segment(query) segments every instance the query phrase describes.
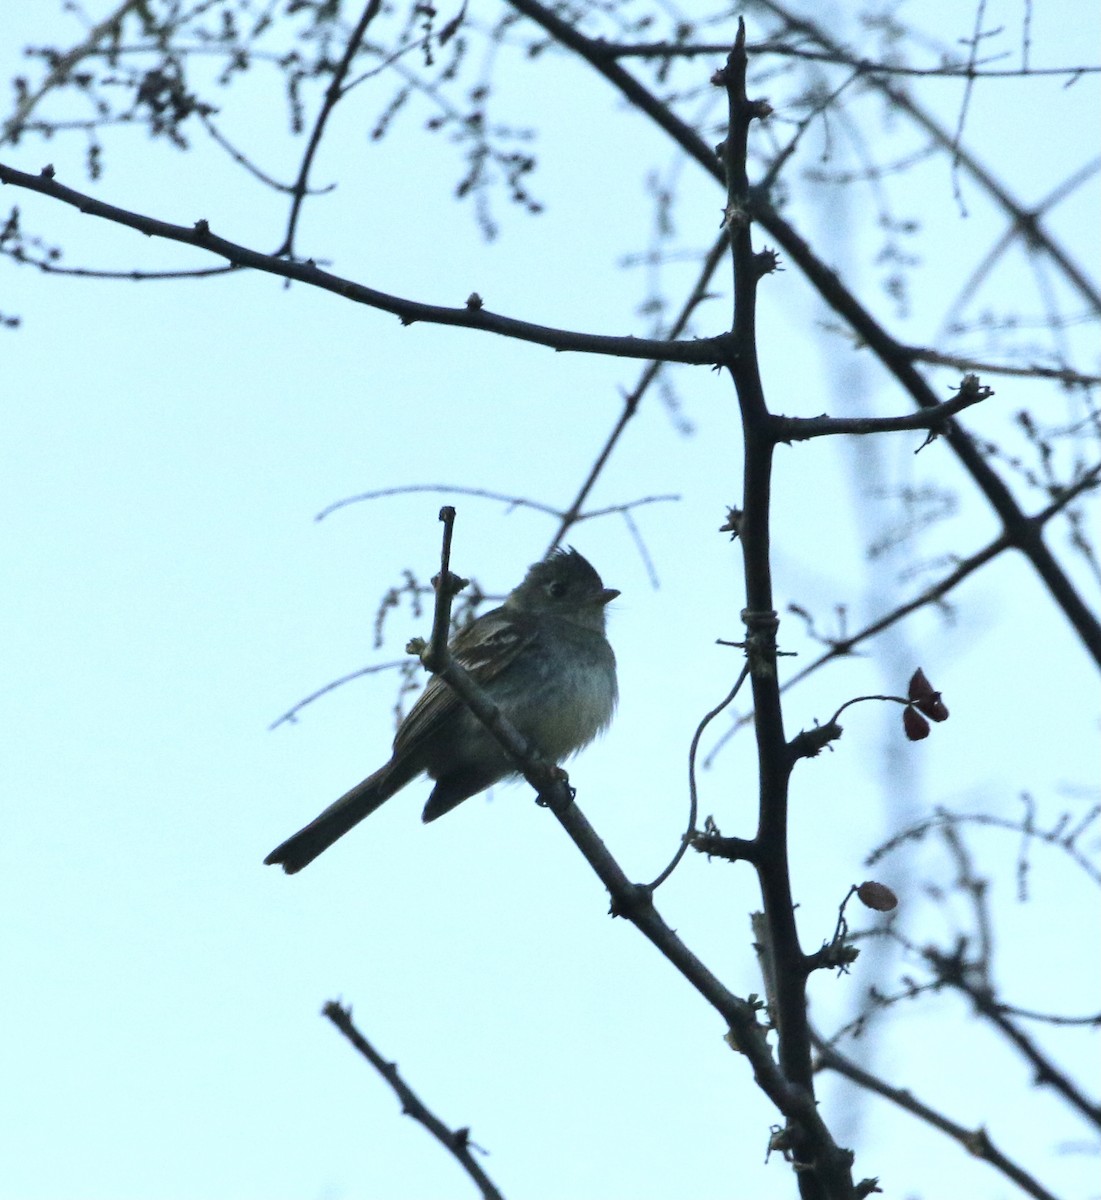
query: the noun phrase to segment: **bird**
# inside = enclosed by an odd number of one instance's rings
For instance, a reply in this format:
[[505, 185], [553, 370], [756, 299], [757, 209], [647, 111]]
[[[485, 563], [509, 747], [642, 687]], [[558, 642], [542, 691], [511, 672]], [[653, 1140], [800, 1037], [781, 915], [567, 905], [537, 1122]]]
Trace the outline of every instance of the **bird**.
[[[514, 727], [556, 765], [589, 744], [610, 724], [618, 699], [615, 655], [606, 636], [606, 606], [621, 593], [604, 585], [599, 574], [580, 553], [571, 547], [558, 549], [532, 566], [502, 604], [459, 631], [449, 643], [450, 653]], [[281, 865], [286, 873], [295, 874], [414, 779], [424, 774], [436, 782], [421, 815], [428, 823], [517, 771], [491, 734], [443, 680], [434, 675], [397, 729], [390, 760], [274, 849], [264, 860], [266, 865]]]

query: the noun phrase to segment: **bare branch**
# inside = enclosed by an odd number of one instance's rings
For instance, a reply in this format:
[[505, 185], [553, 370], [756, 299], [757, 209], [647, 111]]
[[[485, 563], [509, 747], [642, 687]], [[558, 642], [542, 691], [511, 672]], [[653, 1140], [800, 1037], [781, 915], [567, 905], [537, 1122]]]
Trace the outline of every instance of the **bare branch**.
[[1025, 1033], [996, 1001], [987, 987], [975, 985], [962, 952], [945, 955], [930, 946], [922, 954], [938, 980], [968, 996], [978, 1013], [993, 1025], [1017, 1050], [1033, 1070], [1035, 1083], [1051, 1088], [1096, 1128], [1101, 1129], [1101, 1104], [1087, 1097], [1067, 1073], [1056, 1066], [1049, 1055], [1042, 1050], [1031, 1036]]
[[[850, 1197], [853, 1193], [852, 1183], [844, 1183], [853, 1159], [849, 1152], [837, 1147], [818, 1111], [812, 1090], [800, 1085], [774, 1060], [755, 1006], [731, 993], [666, 923], [655, 907], [650, 889], [631, 882], [576, 804], [566, 773], [546, 760], [504, 717], [498, 708], [452, 658], [446, 649], [432, 661], [431, 669], [450, 686], [491, 733], [509, 759], [538, 794], [538, 803], [552, 812], [612, 896], [612, 914], [629, 920], [729, 1024], [728, 1042], [749, 1059], [755, 1079], [795, 1130], [823, 1180], [822, 1196]], [[426, 645], [421, 638], [412, 640], [409, 649], [423, 658]], [[440, 573], [446, 578], [446, 563]]]
[[[627, 426], [637, 411], [646, 392], [658, 377], [663, 363], [656, 360], [647, 365], [634, 389], [624, 399], [623, 410], [571, 505], [561, 516], [561, 523], [547, 550], [547, 554], [561, 543], [574, 523], [582, 519], [581, 509], [603, 471]], [[680, 338], [692, 314], [707, 296], [710, 282], [728, 248], [728, 239], [725, 229], [716, 240], [705, 259], [696, 283], [668, 332], [671, 339]]]
[[[758, 221], [794, 260], [814, 288], [865, 342], [920, 408], [933, 409], [940, 404], [901, 346], [811, 250], [809, 245], [763, 193], [753, 188], [746, 195], [747, 215]], [[1026, 555], [1096, 663], [1101, 667], [1101, 623], [1084, 601], [1060, 564], [1027, 522], [1011, 492], [963, 431], [953, 426], [946, 439], [1003, 523], [1014, 545]], [[588, 38], [535, 0], [511, 0], [512, 6], [542, 26], [556, 40], [588, 62], [718, 181], [725, 184], [723, 166], [709, 146], [665, 104], [603, 51], [601, 42]], [[1096, 293], [1063, 253], [1036, 227], [1032, 233], [1093, 304]], [[961, 153], [961, 161], [1008, 211], [1024, 215], [1020, 206], [974, 161]], [[884, 83], [882, 89], [920, 124], [940, 136], [947, 147], [952, 140], [906, 97]], [[813, 23], [796, 19], [774, 0], [762, 0], [768, 9], [825, 45], [828, 40]]]
[[144, 234], [188, 245], [219, 256], [240, 267], [246, 267], [321, 288], [351, 301], [397, 315], [405, 326], [419, 322], [471, 328], [561, 350], [713, 366], [728, 359], [727, 338], [723, 337], [682, 342], [597, 335], [542, 326], [495, 314], [477, 305], [452, 308], [424, 304], [372, 289], [320, 269], [313, 261], [291, 261], [259, 252], [214, 235], [205, 219], [190, 227], [175, 225], [105, 203], [55, 181], [51, 167], [36, 176], [0, 164], [0, 183], [21, 187], [46, 195], [87, 213], [136, 230]]
[[67, 81], [76, 65], [84, 58], [98, 51], [101, 44], [106, 38], [117, 38], [122, 22], [129, 13], [142, 8], [146, 0], [124, 0], [113, 12], [92, 27], [83, 41], [65, 53], [56, 57], [51, 63], [49, 72], [36, 90], [28, 91], [19, 98], [13, 113], [0, 130], [0, 144], [14, 142], [24, 129], [33, 111], [47, 94], [59, 85]]
[[[919, 839], [930, 830], [949, 825], [970, 825], [985, 826], [1020, 833], [1024, 825], [1023, 820], [984, 813], [957, 813], [938, 807], [932, 815], [906, 827], [879, 846], [865, 859], [865, 864], [871, 866], [906, 842]], [[1059, 818], [1049, 830], [1039, 826], [1032, 821], [1026, 822], [1029, 836], [1063, 851], [1069, 858], [1094, 884], [1101, 886], [1101, 870], [1076, 846], [1077, 836], [1073, 831], [1068, 835], [1066, 827], [1070, 818]], [[1084, 827], [1095, 822], [1101, 813], [1101, 807], [1092, 808], [1082, 823]]]
[[1044, 366], [1039, 364], [1020, 366], [977, 360], [964, 356], [945, 353], [930, 348], [911, 346], [905, 348], [912, 360], [950, 367], [967, 372], [1010, 376], [1024, 378], [1048, 379], [1072, 386], [1101, 386], [1101, 375], [1086, 374], [1065, 368]]
[[1055, 1195], [1042, 1186], [1036, 1179], [997, 1148], [984, 1127], [969, 1129], [954, 1122], [915, 1097], [910, 1090], [894, 1086], [861, 1067], [838, 1051], [818, 1034], [813, 1033], [817, 1055], [816, 1070], [834, 1070], [859, 1086], [886, 1099], [957, 1141], [968, 1153], [989, 1163], [1036, 1200], [1057, 1200]]
[[[355, 504], [395, 495], [426, 493], [438, 493], [463, 495], [499, 501], [511, 508], [526, 508], [564, 520], [567, 514], [558, 508], [524, 497], [497, 492], [489, 489], [450, 484], [412, 484], [377, 489], [341, 499], [328, 505], [316, 515], [315, 520], [320, 521], [340, 510]], [[656, 503], [678, 501], [681, 497], [675, 493], [644, 497], [574, 515], [571, 522], [575, 524], [613, 514], [626, 512], [634, 508]]]
[[[781, 693], [785, 693], [835, 659], [853, 654], [857, 647], [921, 609], [942, 600], [972, 574], [1013, 546], [1006, 535], [1002, 534], [974, 553], [958, 562], [951, 572], [906, 602], [866, 625], [855, 633], [827, 639], [829, 649], [785, 680], [781, 687]], [[1101, 462], [1084, 473], [1055, 500], [1030, 519], [1041, 529], [1083, 492], [1097, 487], [1101, 481]], [[743, 715], [719, 738], [704, 762], [705, 767], [709, 766], [735, 733], [752, 721], [752, 715]]]
[[[701, 851], [700, 841], [705, 835], [697, 833], [698, 799], [696, 763], [699, 744], [704, 732], [713, 719], [732, 703], [747, 678], [749, 669], [747, 664], [742, 669], [735, 683], [727, 695], [699, 721], [690, 745], [688, 758], [689, 778], [689, 813], [687, 827], [680, 844], [671, 861], [649, 886], [653, 892], [673, 873], [690, 845]], [[727, 839], [727, 851], [733, 841], [737, 841], [742, 851], [737, 857], [751, 859], [755, 848], [755, 843], [738, 839]], [[728, 852], [724, 857], [732, 857]]]
[[336, 1001], [328, 1001], [321, 1012], [369, 1062], [390, 1086], [401, 1103], [403, 1114], [411, 1117], [425, 1128], [448, 1152], [452, 1154], [474, 1182], [485, 1200], [503, 1200], [500, 1192], [471, 1154], [470, 1130], [466, 1127], [452, 1130], [432, 1112], [402, 1078], [395, 1063], [387, 1061], [353, 1024], [352, 1011]]
[[[942, 62], [937, 64], [911, 65], [864, 58], [850, 53], [846, 49], [817, 50], [775, 39], [746, 43], [750, 57], [772, 55], [778, 57], [825, 63], [851, 68], [861, 76], [894, 76], [957, 79], [1013, 79], [1052, 76], [1072, 79], [1101, 73], [1101, 66], [1089, 64], [1060, 67], [1030, 68], [993, 68], [978, 64]], [[650, 59], [663, 60], [723, 55], [727, 49], [722, 43], [693, 41], [619, 42], [603, 39], [598, 43], [610, 59]]]
[[382, 0], [368, 0], [349, 38], [342, 56], [326, 89], [323, 104], [314, 124], [293, 190], [293, 197], [285, 239], [276, 255], [294, 256], [294, 240], [302, 204], [308, 191], [308, 179], [313, 160], [319, 148], [329, 118], [343, 94], [344, 82], [371, 23], [380, 11]]
[[772, 424], [778, 440], [788, 442], [811, 439], [816, 437], [848, 434], [862, 435], [927, 429], [932, 433], [938, 432], [950, 417], [994, 395], [992, 388], [980, 385], [977, 375], [967, 375], [961, 383], [957, 396], [932, 408], [898, 416], [878, 418], [874, 417], [838, 418], [825, 415], [815, 418], [773, 417]]
[[268, 726], [269, 732], [284, 724], [297, 724], [298, 715], [304, 708], [333, 691], [357, 679], [385, 671], [397, 669], [404, 665], [402, 659], [360, 668], [331, 681], [322, 687], [307, 695], [279, 717]]

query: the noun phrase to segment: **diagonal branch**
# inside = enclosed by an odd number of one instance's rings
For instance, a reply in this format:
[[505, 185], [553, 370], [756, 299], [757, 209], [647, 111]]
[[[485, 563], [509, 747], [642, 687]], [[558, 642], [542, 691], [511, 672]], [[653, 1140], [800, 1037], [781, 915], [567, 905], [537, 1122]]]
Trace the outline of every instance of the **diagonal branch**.
[[[584, 518], [582, 508], [629, 423], [636, 413], [646, 392], [658, 377], [663, 363], [655, 359], [647, 364], [633, 390], [625, 397], [622, 411], [587, 476], [569, 507], [561, 517], [559, 526], [546, 552], [548, 554], [560, 543], [572, 526]], [[716, 240], [705, 259], [695, 285], [669, 330], [670, 338], [678, 339], [687, 326], [692, 314], [709, 294], [709, 284], [728, 247], [728, 238], [725, 229]]]
[[[859, 645], [889, 628], [913, 613], [941, 600], [984, 565], [1012, 547], [1011, 542], [1003, 532], [977, 551], [957, 562], [952, 571], [907, 601], [850, 635], [820, 640], [827, 641], [829, 648], [815, 659], [786, 679], [781, 686], [781, 693], [785, 693], [835, 659], [851, 655]], [[1084, 473], [1052, 502], [1029, 519], [1041, 528], [1062, 511], [1078, 496], [1101, 485], [1101, 462]], [[735, 734], [753, 719], [751, 713], [737, 718], [715, 743], [704, 761], [704, 767], [710, 767], [717, 755]]]
[[[948, 422], [943, 435], [1001, 520], [1010, 543], [1027, 557], [1097, 665], [1101, 668], [1101, 625], [1044, 541], [1041, 529], [1026, 517], [1010, 490], [965, 431], [954, 421]], [[914, 366], [905, 347], [896, 341], [861, 305], [830, 268], [817, 257], [808, 244], [764, 197], [759, 197], [754, 214], [785, 249], [825, 301], [848, 322], [921, 409], [934, 409], [941, 403]]]
[[[896, 109], [908, 114], [916, 124], [928, 133], [989, 195], [1010, 219], [1015, 229], [1021, 230], [1031, 245], [1041, 248], [1053, 260], [1095, 313], [1101, 313], [1101, 294], [1093, 283], [1085, 277], [1071, 258], [1039, 224], [1037, 213], [1029, 211], [1009, 193], [989, 171], [903, 89], [890, 83], [885, 76], [870, 71], [866, 77], [869, 85], [882, 93]], [[811, 38], [831, 54], [844, 54], [844, 48], [812, 20], [796, 15], [775, 0], [759, 0], [764, 7], [785, 22], [793, 32]]]
[[[1101, 66], [1090, 64], [1056, 67], [988, 68], [944, 61], [922, 66], [864, 58], [847, 50], [815, 50], [805, 46], [770, 39], [746, 44], [751, 56], [770, 54], [775, 56], [847, 67], [862, 76], [914, 76], [922, 78], [1016, 79], [1038, 77], [1068, 77], [1071, 83], [1079, 77], [1101, 73]], [[664, 60], [723, 54], [726, 48], [714, 42], [670, 41], [642, 42], [617, 42], [602, 39], [601, 46], [611, 57], [657, 60]]]
[[918, 1099], [910, 1090], [896, 1087], [861, 1067], [815, 1033], [813, 1037], [818, 1056], [817, 1069], [835, 1071], [859, 1086], [892, 1102], [957, 1141], [968, 1153], [989, 1163], [1036, 1200], [1056, 1200], [1055, 1196], [1026, 1171], [997, 1148], [984, 1127], [969, 1129], [951, 1120]]
[[179, 226], [114, 206], [55, 181], [50, 166], [35, 176], [0, 163], [0, 182], [43, 194], [84, 212], [136, 230], [150, 236], [189, 245], [218, 256], [239, 267], [246, 267], [321, 288], [351, 301], [394, 314], [406, 325], [422, 322], [468, 328], [493, 333], [559, 350], [602, 354], [611, 356], [715, 366], [727, 356], [725, 337], [679, 341], [598, 335], [544, 326], [489, 312], [474, 295], [462, 309], [422, 303], [376, 290], [323, 270], [311, 260], [296, 262], [253, 250], [212, 233], [205, 219], [190, 226]]
[[[728, 990], [665, 921], [654, 905], [651, 888], [633, 884], [576, 804], [566, 773], [552, 764], [520, 734], [445, 648], [433, 647], [430, 669], [447, 683], [490, 732], [514, 766], [538, 793], [538, 803], [551, 811], [607, 889], [612, 899], [611, 912], [633, 924], [728, 1024], [727, 1043], [748, 1058], [758, 1085], [799, 1133], [802, 1150], [831, 1185], [819, 1195], [848, 1199], [856, 1194], [848, 1178], [852, 1154], [837, 1146], [817, 1109], [812, 1090], [784, 1072], [774, 1058], [767, 1040], [767, 1030], [757, 1019], [757, 1007]], [[435, 624], [447, 624], [451, 597], [449, 587], [437, 588]], [[415, 638], [408, 647], [426, 663], [427, 643]], [[440, 510], [446, 527], [454, 519], [453, 510]], [[441, 561], [441, 578], [446, 577], [447, 565]]]
[[[794, 227], [777, 212], [767, 196], [750, 191], [751, 214], [780, 244], [820, 295], [864, 341], [919, 407], [932, 408], [940, 403], [918, 371], [908, 350], [884, 329], [841, 282], [838, 274], [820, 261]], [[1093, 659], [1101, 668], [1101, 625], [1043, 541], [1040, 531], [1028, 522], [1010, 491], [963, 430], [952, 422], [946, 435], [948, 442], [1000, 518], [1011, 543], [1027, 557]], [[719, 183], [725, 185], [722, 163], [698, 134], [618, 62], [605, 43], [589, 38], [536, 0], [509, 0], [511, 6], [543, 27], [555, 40], [581, 57], [665, 132]], [[762, 0], [771, 10], [788, 19], [786, 12], [773, 0]], [[929, 119], [908, 103], [903, 106], [920, 123]], [[961, 163], [979, 172], [978, 164], [961, 155]], [[979, 181], [996, 188], [996, 181], [982, 173]], [[808, 34], [822, 38], [817, 28], [807, 24]], [[1009, 197], [999, 189], [998, 197], [1009, 204]], [[1061, 265], [1065, 256], [1052, 255]]]
[[1066, 368], [1045, 366], [1035, 363], [1023, 366], [977, 360], [970, 357], [946, 353], [930, 348], [911, 346], [905, 348], [913, 361], [951, 367], [966, 372], [1051, 380], [1072, 386], [1092, 386], [1101, 385], [1101, 375], [1083, 373]]
[[39, 87], [20, 96], [13, 113], [0, 130], [0, 144], [16, 142], [34, 110], [45, 96], [56, 87], [70, 81], [74, 67], [83, 59], [97, 52], [102, 41], [109, 37], [117, 38], [124, 18], [132, 11], [144, 8], [145, 0], [125, 0], [113, 12], [90, 29], [83, 41], [65, 53], [52, 58], [49, 72]]
[[344, 93], [343, 89], [344, 81], [360, 48], [368, 27], [381, 8], [381, 0], [369, 0], [366, 5], [348, 41], [341, 59], [325, 92], [324, 101], [310, 136], [293, 189], [293, 197], [285, 239], [277, 254], [293, 255], [294, 238], [303, 202], [307, 194], [309, 174], [313, 161], [321, 142], [328, 119]]
[[387, 1061], [354, 1025], [351, 1010], [334, 1001], [328, 1001], [321, 1012], [371, 1064], [390, 1086], [401, 1102], [403, 1114], [411, 1117], [422, 1125], [453, 1155], [477, 1186], [484, 1200], [502, 1200], [500, 1192], [470, 1153], [470, 1131], [467, 1127], [452, 1130], [432, 1112], [402, 1078], [395, 1063]]
[[1087, 1096], [1066, 1073], [1057, 1067], [1049, 1055], [1039, 1047], [1034, 1038], [1024, 1032], [997, 1001], [987, 986], [976, 986], [961, 952], [945, 954], [932, 947], [926, 947], [922, 954], [939, 981], [964, 993], [971, 1001], [978, 1013], [992, 1024], [1017, 1050], [1034, 1071], [1034, 1079], [1038, 1085], [1050, 1087], [1093, 1126], [1101, 1130], [1101, 1104]]

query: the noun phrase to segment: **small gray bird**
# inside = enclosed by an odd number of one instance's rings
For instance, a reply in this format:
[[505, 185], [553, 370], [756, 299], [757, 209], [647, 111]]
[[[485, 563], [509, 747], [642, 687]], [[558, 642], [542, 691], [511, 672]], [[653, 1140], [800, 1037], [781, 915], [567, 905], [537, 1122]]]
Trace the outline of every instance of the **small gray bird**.
[[[573, 548], [558, 551], [530, 567], [522, 583], [509, 594], [502, 606], [480, 617], [451, 640], [450, 651], [507, 719], [549, 759], [558, 763], [590, 743], [611, 721], [617, 701], [616, 659], [605, 635], [605, 606], [621, 593], [604, 586], [598, 572]], [[265, 864], [280, 864], [289, 875], [300, 870], [413, 779], [425, 773], [436, 782], [421, 816], [428, 823], [469, 798], [516, 772], [492, 736], [443, 680], [433, 676], [397, 731], [390, 760], [266, 856]]]

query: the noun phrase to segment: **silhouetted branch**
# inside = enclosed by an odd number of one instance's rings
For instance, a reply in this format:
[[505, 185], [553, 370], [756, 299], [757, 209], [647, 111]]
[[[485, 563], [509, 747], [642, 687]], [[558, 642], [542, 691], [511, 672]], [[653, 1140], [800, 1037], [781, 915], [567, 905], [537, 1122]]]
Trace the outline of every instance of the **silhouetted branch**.
[[141, 9], [147, 0], [124, 0], [111, 14], [90, 28], [84, 40], [65, 53], [54, 57], [45, 79], [36, 89], [28, 90], [18, 98], [14, 112], [0, 131], [0, 144], [13, 141], [22, 133], [31, 114], [45, 96], [60, 84], [68, 81], [74, 69], [80, 61], [98, 49], [105, 39], [116, 37], [123, 21], [129, 13]]
[[449, 308], [417, 302], [373, 289], [320, 269], [313, 261], [290, 261], [250, 249], [214, 234], [204, 219], [186, 228], [110, 205], [55, 181], [51, 167], [35, 176], [0, 163], [0, 182], [44, 194], [83, 212], [136, 230], [150, 236], [189, 245], [236, 264], [330, 291], [348, 300], [397, 315], [405, 326], [419, 322], [462, 327], [492, 333], [561, 350], [713, 366], [727, 359], [726, 338], [698, 339], [688, 342], [597, 335], [537, 325], [489, 312], [473, 296], [463, 308]]
[[972, 374], [964, 377], [956, 397], [943, 402], [934, 408], [892, 417], [873, 417], [839, 418], [826, 415], [813, 418], [774, 416], [772, 422], [778, 439], [786, 443], [824, 436], [859, 435], [920, 430], [924, 429], [934, 433], [939, 432], [948, 418], [994, 395], [992, 388], [980, 385], [978, 377]]
[[392, 1089], [400, 1101], [403, 1114], [411, 1117], [425, 1128], [459, 1163], [475, 1183], [485, 1200], [502, 1200], [500, 1192], [471, 1154], [470, 1129], [466, 1127], [452, 1130], [431, 1111], [400, 1075], [396, 1063], [387, 1061], [353, 1024], [352, 1011], [334, 1000], [324, 1004], [322, 1012], [346, 1038], [361, 1055], [366, 1058]]
[[[604, 469], [627, 426], [637, 411], [645, 394], [657, 378], [663, 364], [654, 360], [645, 367], [635, 388], [625, 397], [622, 412], [570, 506], [561, 516], [561, 524], [545, 553], [550, 553], [563, 539], [572, 525], [582, 518], [581, 509]], [[707, 296], [710, 282], [728, 248], [728, 235], [724, 229], [706, 256], [694, 286], [669, 330], [670, 338], [677, 339], [683, 333], [693, 312]]]
[[1083, 832], [1096, 823], [1101, 813], [1101, 806], [1094, 806], [1077, 826], [1071, 827], [1069, 815], [1063, 814], [1048, 829], [1038, 825], [1029, 817], [1015, 819], [987, 813], [953, 813], [938, 805], [931, 815], [906, 827], [876, 848], [865, 860], [867, 866], [873, 865], [905, 843], [923, 838], [929, 831], [956, 826], [974, 825], [996, 828], [1016, 833], [1026, 833], [1028, 838], [1059, 848], [1095, 884], [1101, 887], [1101, 871], [1078, 847], [1077, 843]]
[[[835, 659], [852, 655], [861, 644], [898, 623], [907, 616], [929, 605], [941, 601], [966, 579], [1013, 545], [1003, 533], [974, 553], [958, 562], [952, 571], [908, 601], [866, 625], [853, 634], [819, 639], [827, 642], [829, 649], [785, 680], [781, 686], [781, 692], [785, 693]], [[1101, 484], [1101, 462], [1086, 471], [1055, 500], [1030, 518], [1041, 528], [1062, 511], [1077, 497]], [[743, 714], [719, 738], [704, 761], [704, 766], [708, 768], [733, 736], [752, 721], [752, 714]]]
[[[649, 886], [651, 891], [656, 890], [675, 870], [690, 845], [706, 853], [716, 853], [703, 848], [700, 841], [709, 836], [707, 832], [700, 834], [696, 828], [698, 812], [698, 796], [696, 770], [696, 761], [699, 743], [706, 728], [734, 699], [747, 678], [749, 667], [744, 665], [735, 683], [727, 695], [699, 721], [690, 745], [688, 758], [689, 778], [689, 813], [686, 831], [682, 836], [681, 842], [671, 861]], [[756, 848], [754, 842], [737, 839], [726, 839], [724, 858], [732, 858], [731, 850], [734, 842], [738, 842], [741, 852], [738, 857], [752, 860]]]
[[303, 698], [269, 725], [270, 731], [285, 723], [292, 724], [297, 723], [298, 715], [304, 708], [333, 691], [357, 679], [384, 671], [397, 669], [404, 665], [404, 659], [390, 662], [370, 665], [346, 674], [330, 682]]
[[859, 1086], [886, 1099], [957, 1141], [969, 1154], [987, 1162], [1037, 1200], [1057, 1200], [1055, 1195], [1042, 1186], [1036, 1179], [997, 1148], [983, 1125], [970, 1130], [954, 1122], [917, 1098], [910, 1090], [892, 1085], [848, 1059], [816, 1033], [812, 1034], [817, 1055], [816, 1070], [834, 1070]]
[[1067, 1073], [1059, 1068], [1045, 1051], [1014, 1022], [987, 986], [976, 986], [963, 948], [950, 954], [941, 953], [934, 947], [926, 947], [921, 954], [938, 981], [963, 993], [969, 998], [978, 1014], [984, 1018], [1006, 1038], [1032, 1068], [1034, 1081], [1037, 1085], [1050, 1087], [1096, 1128], [1101, 1129], [1101, 1104], [1087, 1097]]
[[[748, 188], [744, 201], [747, 216], [757, 221], [792, 258], [821, 297], [850, 325], [920, 408], [935, 409], [940, 403], [911, 361], [905, 347], [898, 343], [842, 283], [836, 272], [824, 264], [786, 218], [779, 213], [765, 193]], [[1095, 662], [1101, 668], [1101, 623], [1084, 601], [1069, 577], [1022, 513], [1011, 492], [967, 435], [952, 422], [944, 436], [1001, 520], [1012, 542], [1030, 561]], [[663, 102], [605, 52], [600, 41], [588, 38], [535, 0], [509, 0], [513, 7], [541, 25], [553, 38], [588, 62], [719, 182], [725, 184], [722, 164], [712, 149]], [[961, 152], [961, 161], [1006, 209], [1024, 216], [1023, 211], [988, 174]], [[1037, 227], [1034, 235], [1071, 279], [1091, 297], [1096, 295], [1077, 269]], [[906, 97], [882, 83], [883, 90], [922, 125], [936, 131], [949, 147], [952, 140]], [[821, 40], [826, 37], [811, 22], [799, 21], [773, 0], [760, 1], [799, 30]]]
[[[1054, 602], [1063, 612], [1095, 663], [1101, 668], [1101, 623], [1084, 601], [1080, 593], [1043, 540], [1040, 530], [1022, 511], [1013, 494], [965, 431], [955, 421], [949, 421], [942, 434], [1000, 519], [1010, 544], [1021, 551], [1039, 574]], [[752, 212], [792, 257], [825, 301], [851, 325], [920, 408], [931, 411], [941, 404], [898, 342], [872, 317], [794, 229], [763, 197], [758, 197]]]
[[[1061, 67], [990, 68], [986, 63], [942, 63], [917, 66], [860, 57], [840, 48], [833, 50], [816, 50], [774, 39], [747, 43], [747, 51], [751, 58], [768, 55], [829, 64], [850, 68], [861, 77], [893, 76], [958, 79], [1014, 79], [1051, 76], [1066, 78], [1072, 82], [1079, 77], [1101, 73], [1101, 66], [1090, 64]], [[706, 56], [716, 57], [726, 53], [723, 43], [699, 41], [620, 42], [600, 38], [597, 43], [611, 59], [646, 59], [665, 60]]]
[[[320, 521], [348, 506], [389, 496], [422, 493], [438, 493], [463, 495], [499, 501], [511, 508], [526, 508], [561, 519], [567, 515], [562, 509], [524, 497], [497, 492], [489, 489], [450, 484], [415, 484], [389, 487], [356, 494], [329, 504], [316, 515], [315, 520]], [[633, 508], [656, 503], [678, 501], [681, 497], [675, 493], [645, 497], [576, 514], [571, 523], [578, 523], [617, 513], [622, 514]]]
[[308, 177], [315, 156], [319, 148], [329, 118], [343, 94], [344, 82], [366, 34], [367, 29], [382, 7], [381, 0], [368, 0], [347, 42], [342, 56], [325, 91], [324, 101], [313, 126], [293, 189], [293, 198], [284, 242], [277, 252], [277, 256], [294, 255], [294, 238], [303, 202], [308, 190]]
[[1070, 386], [1101, 386], [1101, 375], [1092, 375], [1061, 367], [1052, 367], [1035, 364], [1016, 366], [984, 360], [980, 361], [967, 356], [946, 353], [925, 347], [908, 346], [904, 349], [913, 361], [949, 367], [967, 372], [1001, 375], [1023, 378], [1048, 379]]
[[[431, 658], [431, 667], [458, 695], [493, 736], [516, 769], [538, 793], [538, 803], [551, 811], [610, 893], [612, 914], [629, 920], [729, 1024], [729, 1043], [749, 1059], [757, 1084], [784, 1115], [802, 1153], [811, 1156], [798, 1161], [814, 1162], [817, 1181], [810, 1194], [841, 1199], [860, 1194], [849, 1181], [852, 1154], [836, 1145], [818, 1111], [812, 1091], [793, 1078], [774, 1059], [755, 1006], [731, 993], [666, 923], [656, 909], [650, 888], [632, 883], [578, 807], [565, 771], [549, 762], [513, 726], [445, 649]], [[408, 648], [425, 662], [426, 642], [413, 638]], [[449, 589], [437, 589], [437, 609], [449, 605]], [[799, 1181], [803, 1184], [810, 1174], [804, 1171]]]

